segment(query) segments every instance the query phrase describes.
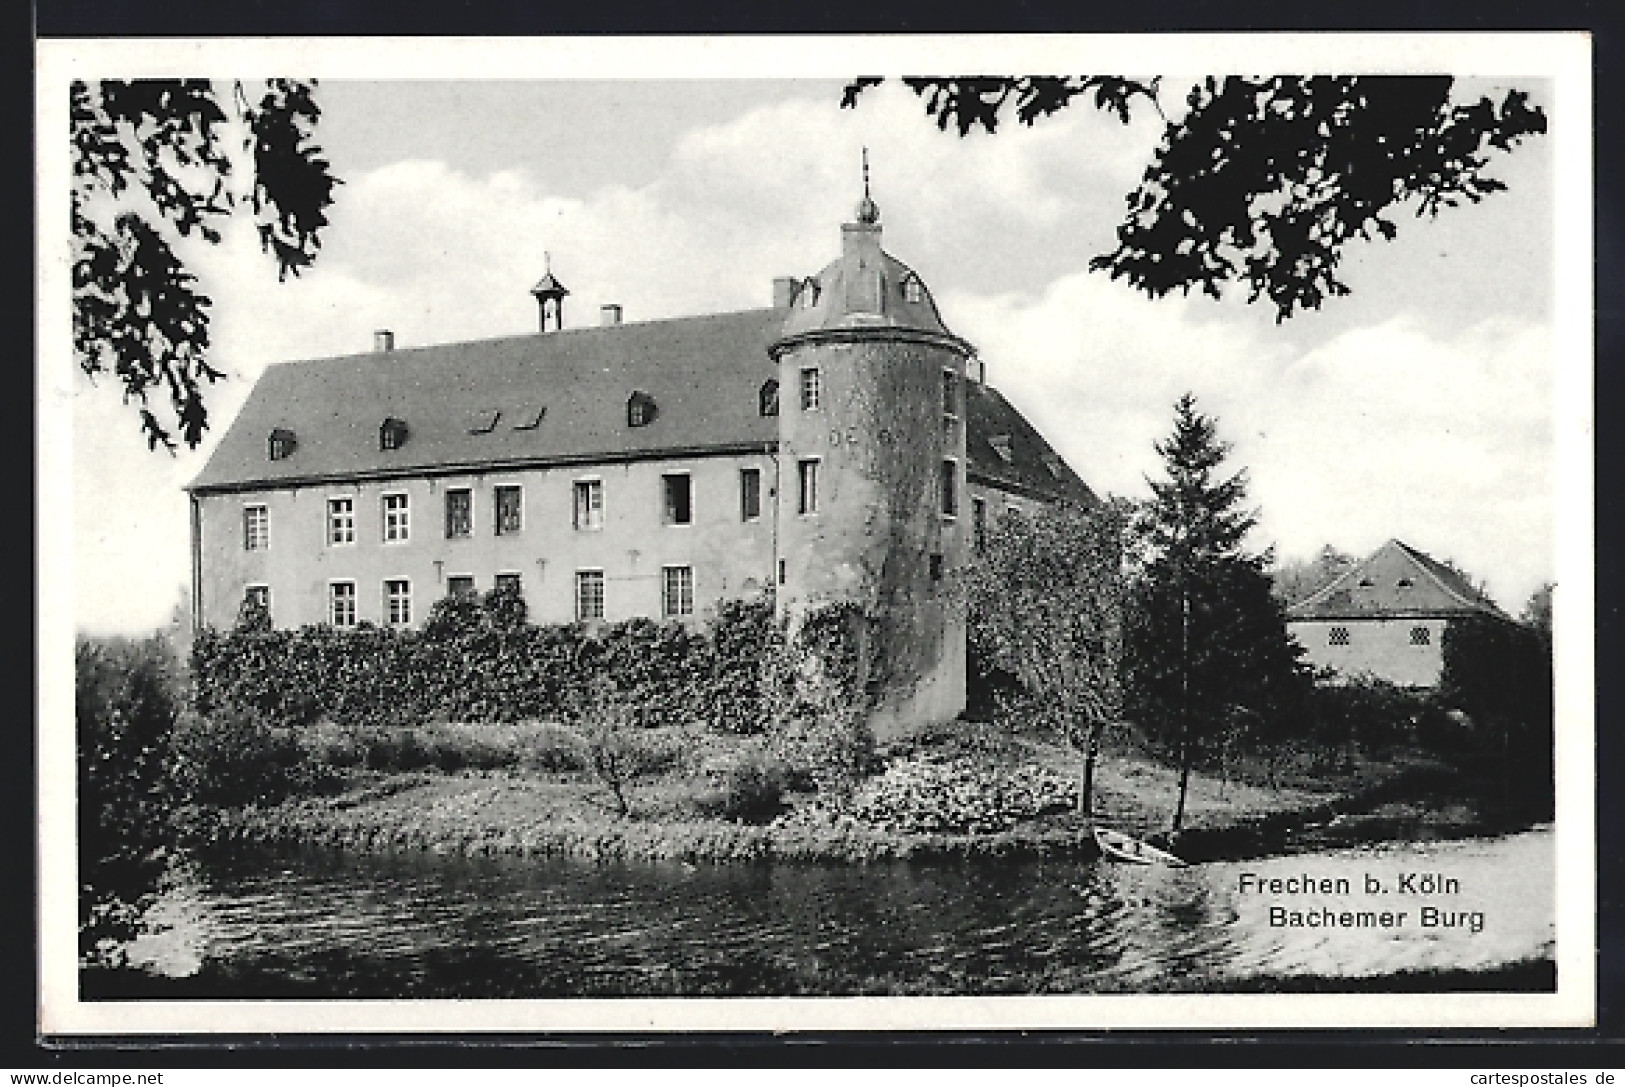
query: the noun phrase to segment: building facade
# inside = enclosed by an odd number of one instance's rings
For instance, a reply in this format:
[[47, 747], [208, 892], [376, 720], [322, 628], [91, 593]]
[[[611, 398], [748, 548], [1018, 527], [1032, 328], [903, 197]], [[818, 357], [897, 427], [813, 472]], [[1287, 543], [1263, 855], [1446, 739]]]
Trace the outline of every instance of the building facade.
[[372, 624], [417, 627], [440, 597], [513, 585], [536, 622], [611, 622], [639, 616], [692, 622], [719, 600], [754, 596], [770, 587], [790, 622], [822, 604], [853, 600], [879, 619], [887, 656], [889, 701], [876, 712], [880, 722], [952, 717], [963, 705], [965, 630], [945, 584], [998, 515], [1059, 499], [1094, 502], [1091, 491], [1022, 416], [987, 383], [972, 346], [947, 329], [923, 279], [882, 249], [879, 210], [867, 197], [842, 232], [841, 255], [813, 277], [775, 279], [768, 309], [648, 322], [622, 322], [620, 306], [604, 306], [599, 326], [563, 327], [564, 286], [550, 272], [536, 288], [542, 331], [533, 335], [401, 350], [382, 332], [370, 354], [270, 366], [191, 487], [194, 624], [228, 628], [251, 595], [265, 604], [276, 626]]
[[1444, 631], [1450, 620], [1470, 615], [1485, 615], [1510, 622], [1506, 615], [1456, 571], [1398, 540], [1390, 540], [1361, 562], [1312, 595], [1286, 609], [1289, 630], [1305, 648], [1307, 661], [1316, 668], [1331, 668], [1344, 677], [1369, 675], [1403, 686], [1421, 688], [1437, 686], [1442, 671]]

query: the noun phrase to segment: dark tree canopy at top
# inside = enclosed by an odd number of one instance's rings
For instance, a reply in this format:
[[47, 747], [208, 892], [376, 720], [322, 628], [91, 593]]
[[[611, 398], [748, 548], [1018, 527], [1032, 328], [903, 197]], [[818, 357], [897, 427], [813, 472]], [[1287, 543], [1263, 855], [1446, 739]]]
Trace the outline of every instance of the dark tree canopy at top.
[[[311, 137], [320, 114], [311, 83], [270, 78], [254, 100], [241, 82], [231, 85], [231, 107], [246, 129], [245, 150], [251, 154], [252, 180], [243, 193], [232, 191], [233, 161], [224, 142], [230, 119], [211, 80], [73, 81], [70, 90], [72, 280], [75, 354], [82, 370], [92, 379], [110, 371], [121, 381], [125, 401], [138, 403], [141, 428], [151, 447], [175, 448], [172, 426], [189, 447], [197, 447], [208, 424], [201, 386], [223, 376], [208, 360], [210, 302], [176, 250], [175, 241], [199, 237], [211, 244], [221, 241], [220, 225], [243, 201], [252, 212], [262, 249], [275, 258], [281, 279], [314, 262], [337, 180]], [[173, 419], [159, 419], [149, 393], [167, 398]]]
[[[1266, 297], [1275, 307], [1277, 322], [1350, 290], [1337, 276], [1344, 246], [1353, 238], [1395, 237], [1395, 206], [1413, 203], [1420, 218], [1507, 187], [1485, 173], [1491, 149], [1510, 151], [1523, 137], [1546, 132], [1546, 116], [1522, 91], [1510, 90], [1499, 104], [1486, 96], [1467, 104], [1452, 102], [1453, 77], [1440, 76], [1342, 76], [1210, 77], [1190, 89], [1184, 115], [1169, 122], [1117, 231], [1117, 248], [1090, 263], [1154, 297], [1195, 288], [1217, 299], [1224, 283], [1245, 283], [1250, 303]], [[995, 133], [1006, 115], [1029, 126], [1087, 96], [1126, 122], [1140, 99], [1157, 109], [1159, 80], [1140, 81], [1114, 76], [960, 76], [904, 79], [942, 131]], [[878, 77], [862, 77], [846, 86], [842, 104], [850, 109]]]

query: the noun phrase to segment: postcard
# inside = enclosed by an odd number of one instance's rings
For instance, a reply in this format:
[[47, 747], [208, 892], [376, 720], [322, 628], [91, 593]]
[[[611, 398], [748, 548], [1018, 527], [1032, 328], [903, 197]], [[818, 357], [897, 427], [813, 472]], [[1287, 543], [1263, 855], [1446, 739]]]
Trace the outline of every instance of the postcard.
[[1579, 33], [768, 38], [43, 40], [37, 44], [40, 464], [39, 671], [40, 1030], [47, 1035], [266, 1033], [1573, 1027], [1595, 1022], [1590, 39]]

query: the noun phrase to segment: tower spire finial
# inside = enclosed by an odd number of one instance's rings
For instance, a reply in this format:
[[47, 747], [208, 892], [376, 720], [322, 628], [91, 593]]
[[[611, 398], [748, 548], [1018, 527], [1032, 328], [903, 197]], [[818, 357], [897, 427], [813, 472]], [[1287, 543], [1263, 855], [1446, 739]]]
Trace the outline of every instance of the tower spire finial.
[[866, 144], [862, 148], [862, 172], [864, 195], [858, 206], [856, 215], [858, 222], [867, 225], [872, 225], [877, 223], [879, 219], [879, 208], [871, 197], [868, 155]]

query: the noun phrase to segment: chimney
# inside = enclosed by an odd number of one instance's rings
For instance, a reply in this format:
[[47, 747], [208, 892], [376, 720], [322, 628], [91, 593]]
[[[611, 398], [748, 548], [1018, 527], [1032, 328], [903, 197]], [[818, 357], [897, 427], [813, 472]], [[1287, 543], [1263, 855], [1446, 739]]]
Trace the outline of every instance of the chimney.
[[773, 281], [773, 308], [778, 309], [787, 309], [791, 307], [794, 298], [796, 282], [795, 277], [776, 277]]
[[600, 308], [601, 326], [614, 326], [622, 323], [622, 306], [618, 304], [603, 304]]
[[379, 329], [374, 332], [374, 351], [380, 353], [392, 352], [394, 348], [394, 335], [392, 331], [387, 329]]

